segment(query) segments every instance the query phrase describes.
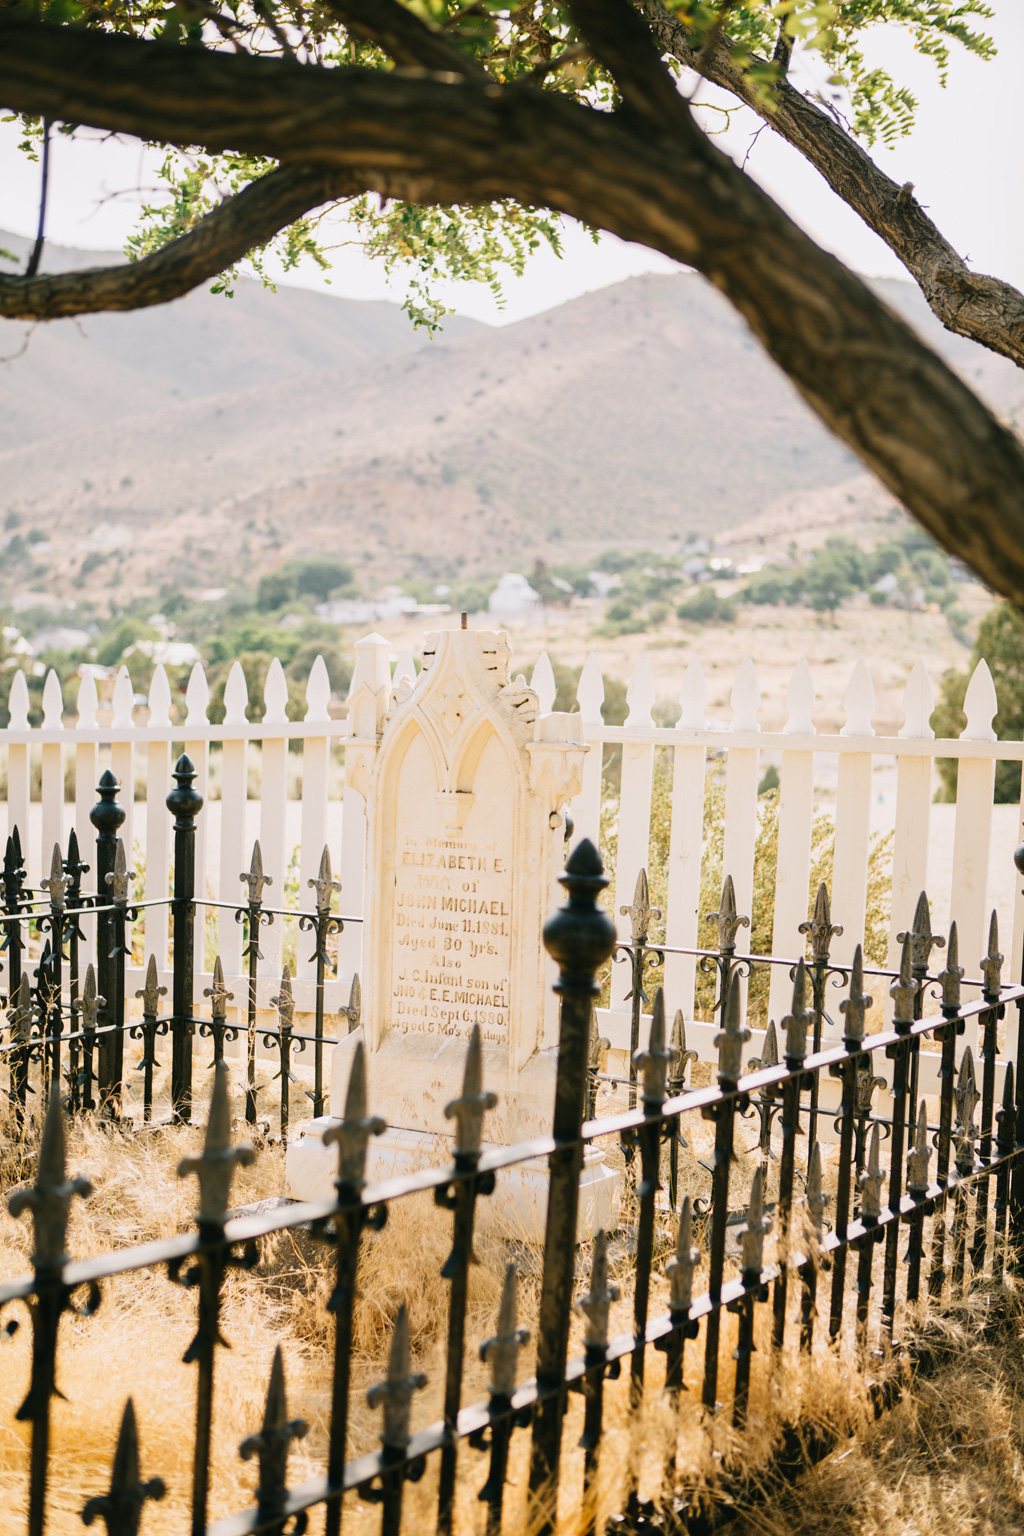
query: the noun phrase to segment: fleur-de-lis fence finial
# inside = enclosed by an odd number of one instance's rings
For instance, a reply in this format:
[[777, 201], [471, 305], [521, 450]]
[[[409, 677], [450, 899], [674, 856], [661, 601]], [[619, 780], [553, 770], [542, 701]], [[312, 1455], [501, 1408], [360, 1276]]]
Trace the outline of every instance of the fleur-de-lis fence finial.
[[59, 843], [54, 843], [49, 878], [40, 881], [40, 887], [48, 892], [51, 908], [56, 911], [64, 909], [66, 892], [73, 882], [71, 877], [66, 874]]
[[926, 891], [921, 891], [916, 906], [912, 927], [909, 933], [897, 933], [897, 941], [902, 944], [905, 938], [909, 938], [911, 943], [911, 967], [916, 979], [920, 980], [928, 973], [932, 947], [943, 948], [945, 944], [944, 938], [932, 932], [928, 897]]
[[956, 920], [951, 922], [948, 944], [946, 965], [939, 975], [942, 991], [941, 1005], [944, 1013], [952, 1015], [957, 1013], [961, 1005], [961, 982], [965, 969], [959, 965], [958, 934]]
[[643, 1079], [643, 1103], [652, 1108], [660, 1108], [667, 1096], [668, 1072], [675, 1059], [674, 1048], [665, 1044], [665, 1013], [663, 988], [658, 987], [655, 998], [647, 1050], [637, 1050], [633, 1056], [633, 1062]]
[[849, 996], [840, 1002], [839, 1007], [845, 1018], [844, 1039], [848, 1049], [863, 1040], [866, 1028], [865, 1017], [874, 1000], [870, 995], [865, 994], [864, 990], [862, 945], [858, 944], [855, 949], [851, 970]]
[[632, 904], [620, 906], [620, 914], [629, 917], [631, 926], [631, 944], [636, 945], [646, 943], [652, 919], [658, 919], [662, 916], [660, 909], [650, 907], [649, 890], [646, 868], [641, 868], [638, 874]]
[[894, 1004], [893, 1025], [897, 1030], [909, 1027], [914, 1021], [914, 1007], [919, 987], [918, 981], [912, 976], [911, 953], [912, 936], [905, 932], [900, 938], [902, 949], [899, 975], [890, 987], [890, 996]]
[[510, 1262], [506, 1268], [499, 1310], [496, 1335], [480, 1344], [480, 1359], [491, 1366], [491, 1380], [488, 1388], [491, 1397], [510, 1398], [515, 1390], [518, 1356], [519, 1350], [529, 1342], [530, 1336], [528, 1329], [517, 1326], [517, 1296], [518, 1278], [515, 1264]]
[[240, 1445], [239, 1454], [246, 1462], [256, 1456], [258, 1462], [259, 1476], [256, 1495], [261, 1515], [273, 1514], [281, 1508], [287, 1495], [287, 1463], [291, 1441], [306, 1437], [308, 1424], [302, 1419], [288, 1420], [282, 1352], [279, 1344], [274, 1353], [261, 1430], [257, 1435], [247, 1437]]
[[21, 1044], [27, 1043], [31, 1036], [33, 1009], [31, 990], [28, 976], [23, 973], [12, 1001], [9, 1016], [12, 1039]]
[[977, 1129], [974, 1123], [974, 1115], [981, 1098], [977, 1085], [972, 1052], [969, 1044], [964, 1050], [959, 1074], [954, 1090], [957, 1129], [967, 1138], [972, 1138], [977, 1135]]
[[772, 1218], [764, 1211], [763, 1192], [763, 1168], [759, 1164], [754, 1174], [746, 1219], [742, 1227], [742, 1245], [741, 1268], [746, 1276], [760, 1276], [763, 1265], [763, 1247], [765, 1237], [772, 1227]]
[[445, 1117], [456, 1121], [455, 1151], [456, 1159], [477, 1158], [481, 1149], [483, 1115], [497, 1106], [497, 1094], [483, 1089], [482, 1039], [479, 1025], [474, 1024], [466, 1054], [461, 1096], [445, 1105]]
[[138, 1439], [133, 1399], [129, 1397], [124, 1407], [113, 1463], [109, 1490], [107, 1494], [90, 1498], [82, 1509], [81, 1519], [87, 1527], [98, 1517], [105, 1522], [109, 1536], [137, 1536], [143, 1505], [147, 1500], [161, 1501], [165, 1496], [166, 1488], [162, 1478], [156, 1477], [143, 1482], [141, 1477]]
[[155, 1017], [159, 1011], [159, 999], [167, 994], [167, 987], [160, 984], [159, 979], [156, 956], [151, 953], [148, 963], [144, 988], [135, 992], [135, 997], [142, 1000], [144, 1015]]
[[348, 1084], [343, 1118], [324, 1132], [323, 1141], [325, 1146], [338, 1145], [338, 1168], [335, 1183], [339, 1191], [358, 1192], [364, 1186], [367, 1148], [371, 1137], [381, 1135], [387, 1127], [383, 1118], [367, 1115], [367, 1082], [364, 1044], [361, 1040], [356, 1043]]
[[228, 1211], [231, 1186], [236, 1168], [251, 1166], [255, 1159], [254, 1149], [247, 1142], [232, 1147], [229, 1093], [229, 1067], [221, 1060], [214, 1067], [214, 1082], [203, 1152], [200, 1156], [183, 1158], [179, 1164], [178, 1175], [184, 1177], [194, 1174], [198, 1177], [200, 1188], [200, 1207], [196, 1217], [200, 1223], [222, 1223]]
[[[775, 1020], [770, 1019], [766, 1028], [761, 1056], [749, 1058], [747, 1064], [748, 1072], [758, 1071], [779, 1065], [778, 1042]], [[771, 1099], [774, 1095], [774, 1088], [768, 1087], [761, 1090], [762, 1095], [766, 1095]]]
[[720, 951], [730, 954], [734, 951], [737, 932], [740, 927], [750, 927], [750, 917], [737, 915], [735, 889], [731, 874], [727, 874], [724, 878], [719, 910], [707, 915], [706, 921], [716, 921], [718, 926], [718, 947]]
[[293, 1029], [295, 1007], [290, 965], [286, 962], [283, 968], [279, 993], [270, 998], [271, 1004], [277, 1008], [279, 1017], [279, 1025], [282, 1033], [291, 1033]]
[[63, 1112], [58, 1083], [53, 1083], [39, 1150], [35, 1184], [29, 1189], [16, 1190], [7, 1202], [11, 1215], [17, 1218], [27, 1211], [31, 1213], [34, 1230], [33, 1263], [37, 1270], [60, 1270], [66, 1262], [65, 1242], [70, 1203], [74, 1196], [87, 1197], [92, 1191], [92, 1183], [86, 1178], [67, 1179]]
[[227, 1003], [234, 1001], [234, 994], [228, 991], [226, 986], [221, 958], [219, 954], [215, 958], [211, 987], [204, 989], [203, 995], [210, 1000], [211, 1014], [213, 1020], [221, 1022], [226, 1019]]
[[810, 920], [800, 924], [798, 930], [800, 934], [809, 936], [812, 960], [814, 963], [825, 964], [829, 959], [831, 938], [843, 935], [842, 925], [832, 925], [829, 894], [824, 881], [819, 884], [813, 913]]
[[1004, 957], [999, 951], [998, 919], [996, 909], [991, 914], [987, 954], [981, 961], [984, 994], [989, 998], [998, 998], [1001, 987], [1001, 974]]
[[128, 870], [123, 840], [118, 837], [115, 852], [114, 870], [106, 874], [105, 881], [110, 890], [112, 901], [118, 905], [127, 905], [130, 894], [130, 884], [136, 877], [135, 872]]
[[666, 1274], [670, 1283], [670, 1311], [674, 1314], [689, 1313], [692, 1300], [693, 1278], [701, 1257], [699, 1248], [694, 1245], [692, 1239], [692, 1199], [688, 1194], [683, 1200], [680, 1212], [675, 1252], [666, 1265]]
[[79, 1007], [81, 1013], [83, 1030], [87, 1032], [95, 1031], [99, 1011], [106, 1006], [106, 999], [98, 994], [94, 965], [89, 963], [86, 970], [85, 981]]
[[781, 1022], [786, 1033], [785, 1056], [786, 1064], [791, 1069], [802, 1065], [807, 1053], [808, 1029], [813, 1020], [813, 1013], [805, 1007], [807, 984], [807, 974], [805, 962], [802, 957], [798, 960], [794, 973], [794, 981], [791, 1011]]
[[685, 1081], [686, 1067], [699, 1059], [698, 1052], [687, 1049], [684, 1014], [682, 1009], [677, 1009], [673, 1024], [671, 1041], [674, 1057], [669, 1081], [671, 1089], [675, 1092], [681, 1092]]
[[751, 1038], [751, 1031], [741, 1019], [740, 977], [734, 972], [730, 979], [723, 1012], [723, 1028], [714, 1038], [714, 1045], [719, 1051], [718, 1079], [720, 1083], [737, 1081], [742, 1072], [742, 1056], [743, 1046]]
[[861, 1193], [861, 1217], [865, 1222], [876, 1222], [881, 1212], [881, 1188], [884, 1176], [880, 1166], [880, 1126], [876, 1121], [872, 1127], [867, 1166], [857, 1177]]
[[830, 1196], [822, 1190], [822, 1174], [820, 1145], [816, 1140], [812, 1147], [808, 1163], [805, 1202], [812, 1227], [819, 1237], [822, 1231], [824, 1212], [830, 1201]]
[[272, 877], [264, 874], [261, 847], [258, 838], [254, 844], [249, 872], [240, 873], [239, 880], [247, 886], [247, 898], [250, 905], [257, 906], [261, 904], [263, 891], [266, 886], [274, 884]]
[[426, 1386], [428, 1377], [423, 1373], [410, 1371], [410, 1354], [409, 1327], [406, 1305], [403, 1301], [396, 1317], [389, 1356], [386, 1381], [373, 1385], [367, 1392], [367, 1401], [370, 1409], [383, 1408], [383, 1427], [380, 1437], [384, 1450], [399, 1453], [405, 1450], [410, 1438], [409, 1425], [412, 1395]]
[[602, 1229], [594, 1235], [593, 1250], [589, 1292], [577, 1299], [575, 1306], [587, 1319], [585, 1343], [588, 1350], [604, 1350], [607, 1344], [610, 1306], [620, 1298], [619, 1286], [608, 1282], [608, 1234]]
[[325, 843], [322, 853], [317, 879], [308, 879], [307, 886], [315, 891], [317, 912], [323, 913], [330, 909], [333, 894], [342, 890], [341, 882], [333, 878], [329, 846]]
[[921, 1099], [914, 1143], [908, 1155], [907, 1172], [907, 1187], [909, 1192], [916, 1195], [923, 1195], [928, 1188], [930, 1151], [928, 1143], [928, 1131], [926, 1105], [923, 1098]]
[[358, 972], [353, 974], [348, 1004], [339, 1007], [339, 1017], [344, 1016], [348, 1023], [348, 1033], [352, 1032], [360, 1026], [362, 1017], [361, 1008], [361, 985]]

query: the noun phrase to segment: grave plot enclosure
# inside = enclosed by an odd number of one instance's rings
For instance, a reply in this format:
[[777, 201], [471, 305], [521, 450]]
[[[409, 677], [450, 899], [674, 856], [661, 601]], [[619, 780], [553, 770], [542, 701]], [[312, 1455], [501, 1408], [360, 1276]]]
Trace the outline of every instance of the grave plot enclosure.
[[[832, 963], [820, 928], [809, 960], [797, 963], [774, 1060], [742, 1064], [748, 1039], [739, 990], [745, 963], [734, 943], [742, 915], [724, 899], [719, 917], [716, 1083], [683, 1090], [684, 1056], [673, 1042], [663, 993], [653, 995], [650, 1038], [636, 1054], [637, 1104], [614, 1116], [584, 1119], [595, 1070], [592, 1043], [598, 974], [615, 947], [615, 928], [597, 900], [606, 884], [597, 850], [584, 840], [560, 876], [568, 900], [546, 923], [543, 940], [556, 966], [559, 1001], [557, 1069], [551, 1132], [522, 1145], [483, 1149], [488, 1116], [494, 1113], [478, 1026], [462, 1045], [464, 1082], [446, 1112], [454, 1127], [452, 1154], [441, 1164], [377, 1185], [366, 1183], [367, 1147], [386, 1130], [363, 1047], [355, 1050], [342, 1113], [325, 1138], [336, 1159], [332, 1197], [256, 1215], [231, 1215], [232, 1170], [255, 1155], [232, 1135], [227, 1062], [216, 1063], [204, 1150], [181, 1163], [181, 1176], [199, 1179], [195, 1228], [167, 1241], [69, 1261], [65, 1252], [68, 1207], [91, 1189], [65, 1169], [60, 1072], [41, 1014], [9, 1054], [14, 1114], [21, 1113], [16, 1064], [50, 1073], [49, 1105], [35, 1180], [10, 1198], [11, 1214], [34, 1222], [33, 1270], [0, 1286], [0, 1309], [11, 1318], [21, 1302], [32, 1306], [31, 1369], [21, 1416], [31, 1429], [25, 1473], [28, 1532], [41, 1536], [62, 1468], [49, 1452], [53, 1387], [75, 1394], [74, 1373], [60, 1370], [68, 1328], [100, 1328], [102, 1290], [113, 1275], [149, 1269], [197, 1293], [196, 1334], [186, 1358], [193, 1377], [190, 1471], [155, 1466], [138, 1442], [134, 1404], [126, 1402], [107, 1493], [92, 1496], [82, 1511], [119, 1533], [156, 1525], [147, 1502], [161, 1498], [172, 1475], [187, 1479], [192, 1532], [231, 1536], [282, 1529], [319, 1509], [332, 1536], [344, 1528], [352, 1497], [376, 1498], [382, 1536], [399, 1536], [410, 1483], [436, 1469], [430, 1529], [453, 1532], [455, 1491], [469, 1478], [491, 1535], [520, 1529], [528, 1493], [548, 1507], [561, 1478], [595, 1529], [595, 1497], [608, 1447], [605, 1418], [609, 1378], [626, 1371], [632, 1412], [653, 1395], [671, 1415], [698, 1396], [707, 1411], [705, 1434], [724, 1418], [740, 1433], [767, 1410], [771, 1364], [792, 1339], [803, 1352], [832, 1347], [846, 1360], [885, 1359], [909, 1344], [920, 1305], [945, 1306], [1021, 1267], [1024, 1236], [1024, 1115], [1015, 1024], [1024, 988], [1004, 983], [995, 929], [981, 967], [981, 998], [964, 1002], [955, 929], [935, 971], [935, 936], [918, 925], [903, 937], [899, 972], [867, 980], [857, 951], [848, 967]], [[240, 1452], [255, 1461], [251, 1506], [213, 1519], [210, 1440], [221, 1349], [219, 1314], [228, 1273], [249, 1263], [262, 1236], [302, 1226], [331, 1255], [331, 1377], [326, 1448], [318, 1475], [293, 1487], [288, 1476], [289, 1444], [307, 1429], [286, 1400], [287, 1348], [274, 1355], [262, 1424], [249, 1424]], [[415, 1404], [427, 1380], [412, 1353], [405, 1306], [396, 1315], [387, 1370], [368, 1398], [381, 1417], [380, 1450], [347, 1460], [354, 1300], [374, 1228], [403, 1221], [408, 1199], [431, 1191], [452, 1243], [438, 1280], [449, 1315], [441, 1417], [418, 1420]], [[541, 1156], [548, 1160], [548, 1193], [535, 1346], [517, 1320], [517, 1262], [511, 1262], [491, 1334], [467, 1339], [467, 1299], [475, 1229], [501, 1170]], [[621, 1143], [635, 1192], [613, 1281], [607, 1232], [596, 1233], [579, 1272], [573, 1242], [581, 1170], [588, 1147]], [[606, 1498], [634, 1525], [641, 1515], [675, 1530], [693, 1506], [687, 1459], [669, 1426], [652, 1505], [643, 1508], [631, 1463]], [[818, 1088], [831, 1077], [840, 1083], [837, 1183], [831, 1199], [824, 1188]], [[65, 876], [54, 875], [46, 921], [59, 909], [65, 926], [86, 911], [122, 930], [126, 874], [114, 862], [111, 904], [60, 908]], [[714, 1146], [700, 1198], [681, 1197], [675, 1181], [682, 1149], [705, 1126]], [[464, 1346], [478, 1344], [491, 1372], [486, 1399], [464, 1401]], [[865, 1034], [866, 986], [889, 985], [892, 1027]], [[582, 1391], [585, 1453], [578, 1474], [570, 1466], [570, 1395]], [[178, 763], [172, 810], [184, 838], [193, 804], [188, 763]], [[884, 1058], [891, 1067], [891, 1110], [883, 1116], [862, 1089]], [[920, 1045], [932, 1035], [943, 1066], [934, 1094], [920, 1081]], [[842, 1043], [820, 1048], [824, 995], [837, 995]], [[737, 1158], [755, 1106], [762, 1131], [751, 1177]], [[509, 1483], [510, 1456], [528, 1436], [528, 1487]], [[628, 1288], [627, 1328], [609, 1328], [620, 1282]], [[189, 1001], [176, 987], [170, 1023], [178, 1052], [187, 1039], [177, 1007]], [[725, 1477], [743, 1485], [743, 1439], [726, 1458]], [[194, 916], [183, 895], [172, 913], [176, 945]], [[653, 957], [637, 943], [626, 954], [641, 981]], [[980, 1077], [964, 1032], [974, 1026], [982, 1047]], [[586, 1321], [581, 1340], [572, 1336], [574, 1303]], [[100, 1051], [109, 1062], [113, 1027], [105, 1025]], [[425, 1529], [421, 1505], [406, 1529]], [[723, 1325], [734, 1314], [736, 1348]], [[655, 1279], [668, 1306], [652, 1301]]]

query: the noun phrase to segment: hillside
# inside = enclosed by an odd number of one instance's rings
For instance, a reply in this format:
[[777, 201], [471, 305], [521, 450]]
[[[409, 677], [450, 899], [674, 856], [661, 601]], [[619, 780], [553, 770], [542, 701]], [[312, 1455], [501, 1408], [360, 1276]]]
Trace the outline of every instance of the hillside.
[[[59, 537], [21, 570], [8, 563], [2, 589], [44, 586], [72, 596], [86, 575], [90, 589], [161, 585], [166, 579], [222, 585], [233, 576], [250, 577], [292, 553], [316, 549], [351, 560], [366, 581], [521, 565], [538, 554], [581, 554], [614, 542], [664, 544], [691, 531], [722, 532], [786, 498], [845, 482], [857, 462], [826, 432], [726, 303], [698, 276], [634, 278], [505, 328], [455, 322], [441, 339], [424, 343], [395, 305], [359, 303], [289, 288], [272, 293], [241, 283], [232, 301], [202, 293], [153, 311], [38, 327], [0, 373], [4, 426], [0, 442], [0, 517]], [[892, 282], [880, 288], [1001, 411], [1012, 414], [1024, 404], [1024, 373], [937, 326], [912, 285]], [[20, 347], [25, 328], [7, 324], [0, 339], [8, 358]]]

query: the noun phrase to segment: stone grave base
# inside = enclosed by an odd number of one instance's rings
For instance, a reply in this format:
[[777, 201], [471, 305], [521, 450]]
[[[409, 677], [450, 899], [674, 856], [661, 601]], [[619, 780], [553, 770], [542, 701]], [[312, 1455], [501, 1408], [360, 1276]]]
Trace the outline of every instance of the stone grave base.
[[[497, 1172], [494, 1195], [479, 1200], [476, 1217], [480, 1224], [496, 1223], [505, 1238], [543, 1239], [547, 1204], [548, 1158], [539, 1157]], [[333, 1197], [338, 1148], [323, 1146], [323, 1132], [336, 1122], [326, 1115], [307, 1124], [300, 1138], [287, 1146], [285, 1197], [300, 1201], [318, 1201]], [[450, 1160], [452, 1139], [431, 1133], [390, 1127], [382, 1136], [372, 1139], [367, 1151], [366, 1182], [374, 1184]], [[599, 1230], [614, 1231], [619, 1224], [622, 1172], [610, 1167], [600, 1149], [587, 1149], [581, 1179], [577, 1238], [583, 1241]], [[484, 1151], [495, 1150], [492, 1144], [484, 1143]]]

